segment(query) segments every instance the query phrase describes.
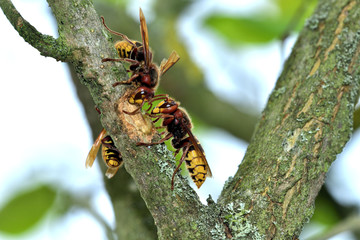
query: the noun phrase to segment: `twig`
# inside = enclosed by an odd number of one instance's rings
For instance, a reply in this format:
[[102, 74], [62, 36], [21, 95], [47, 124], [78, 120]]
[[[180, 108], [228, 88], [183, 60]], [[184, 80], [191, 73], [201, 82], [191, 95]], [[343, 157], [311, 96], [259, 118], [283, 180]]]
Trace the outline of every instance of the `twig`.
[[63, 43], [60, 38], [56, 39], [51, 36], [40, 33], [37, 29], [24, 19], [14, 6], [10, 0], [0, 0], [0, 6], [6, 16], [15, 29], [23, 39], [39, 51], [41, 55], [46, 56], [52, 57], [59, 61], [67, 62], [68, 59], [71, 54], [71, 51], [69, 47]]
[[324, 233], [319, 234], [313, 237], [311, 237], [307, 240], [325, 240], [330, 238], [340, 233], [348, 231], [352, 231], [359, 230], [360, 228], [360, 217], [356, 216], [357, 217], [350, 217], [339, 223], [333, 227], [328, 231]]

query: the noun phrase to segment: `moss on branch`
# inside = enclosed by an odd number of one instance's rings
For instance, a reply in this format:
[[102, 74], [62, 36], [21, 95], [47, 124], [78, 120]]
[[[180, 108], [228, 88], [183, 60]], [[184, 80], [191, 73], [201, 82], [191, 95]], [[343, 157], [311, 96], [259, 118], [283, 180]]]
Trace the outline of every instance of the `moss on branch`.
[[68, 61], [71, 54], [71, 50], [60, 38], [56, 39], [48, 35], [42, 34], [33, 26], [21, 16], [21, 15], [16, 9], [10, 0], [1, 0], [0, 5], [4, 13], [8, 19], [15, 29], [23, 39], [39, 51], [41, 55], [48, 57], [52, 57], [59, 61], [63, 61], [64, 62]]

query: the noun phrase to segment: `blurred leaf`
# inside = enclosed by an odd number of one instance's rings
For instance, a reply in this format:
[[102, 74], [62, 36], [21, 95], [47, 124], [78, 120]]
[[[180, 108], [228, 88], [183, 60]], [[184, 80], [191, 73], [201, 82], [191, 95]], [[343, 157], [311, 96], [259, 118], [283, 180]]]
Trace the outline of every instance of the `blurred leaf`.
[[209, 17], [205, 20], [205, 25], [211, 28], [220, 34], [224, 37], [230, 42], [235, 43], [265, 43], [270, 41], [278, 37], [284, 30], [286, 25], [283, 21], [270, 18], [260, 17], [253, 17], [249, 18], [245, 17], [232, 17], [225, 15], [220, 14], [216, 14]]
[[280, 39], [286, 31], [299, 31], [303, 25], [305, 20], [313, 11], [316, 5], [317, 0], [296, 0], [292, 1], [282, 0], [272, 0], [273, 3], [278, 11], [259, 12], [250, 16], [231, 16], [224, 14], [214, 14], [205, 19], [204, 24], [218, 33], [228, 41], [235, 44], [248, 43], [265, 43], [276, 39]]
[[295, 0], [291, 1], [285, 0], [271, 0], [277, 7], [280, 11], [282, 16], [292, 17], [298, 10], [302, 8], [305, 10], [304, 13], [304, 18], [308, 17], [313, 12], [315, 7], [317, 3], [317, 0]]
[[97, 2], [106, 3], [119, 6], [126, 7], [129, 2], [129, 0], [98, 0], [94, 2]]
[[338, 213], [336, 209], [336, 204], [332, 198], [328, 196], [328, 192], [323, 189], [322, 188], [315, 202], [315, 211], [313, 216], [311, 220], [315, 222], [321, 223], [323, 225], [328, 228], [332, 227], [333, 226], [340, 221], [340, 218]]
[[293, 30], [300, 31], [305, 21], [313, 12], [316, 6], [317, 2], [317, 0], [295, 0], [291, 1], [285, 0], [272, 0], [273, 4], [280, 10], [279, 17], [281, 18], [285, 21], [290, 24], [294, 24], [290, 30]]
[[0, 211], [0, 231], [11, 234], [19, 234], [24, 232], [35, 225], [35, 224], [41, 220], [50, 209], [56, 197], [56, 193], [53, 189], [46, 185], [42, 185], [34, 189], [29, 190], [25, 192], [20, 193], [12, 199], [6, 203], [4, 207]]

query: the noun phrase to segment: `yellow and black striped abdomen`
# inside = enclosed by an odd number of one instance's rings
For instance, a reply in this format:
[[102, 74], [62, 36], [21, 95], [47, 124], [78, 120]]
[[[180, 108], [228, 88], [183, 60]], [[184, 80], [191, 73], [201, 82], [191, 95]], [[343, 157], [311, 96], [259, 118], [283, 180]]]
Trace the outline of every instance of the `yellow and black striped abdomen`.
[[132, 44], [125, 40], [123, 40], [115, 43], [115, 45], [114, 45], [117, 51], [120, 58], [127, 58], [135, 60], [136, 57], [134, 51], [135, 48], [142, 48], [142, 44], [140, 42], [131, 40], [134, 43]]
[[111, 137], [109, 136], [107, 136], [103, 138], [102, 143], [102, 157], [107, 166], [111, 168], [116, 168], [120, 167], [123, 163], [122, 157], [120, 152], [117, 150]]
[[130, 58], [131, 53], [134, 48], [134, 46], [128, 42], [124, 40], [123, 40], [115, 43], [115, 47], [117, 51], [119, 56], [122, 58]]
[[185, 158], [186, 166], [189, 172], [192, 179], [199, 189], [205, 180], [208, 173], [208, 166], [206, 162], [207, 161], [203, 159], [204, 153], [198, 153], [193, 146], [191, 146], [188, 151]]

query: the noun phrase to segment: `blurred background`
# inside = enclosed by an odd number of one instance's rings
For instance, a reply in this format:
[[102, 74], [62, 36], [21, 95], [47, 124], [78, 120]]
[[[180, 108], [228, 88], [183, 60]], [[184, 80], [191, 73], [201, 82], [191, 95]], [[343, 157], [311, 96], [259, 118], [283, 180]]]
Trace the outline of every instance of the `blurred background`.
[[[142, 8], [146, 17], [149, 30], [149, 41], [154, 54], [154, 61], [158, 63], [175, 49], [182, 58], [162, 79], [159, 91], [168, 93], [179, 101], [185, 107], [192, 119], [195, 127], [194, 132], [202, 144], [214, 176], [206, 181], [200, 190], [195, 189], [204, 203], [209, 194], [216, 200], [226, 180], [235, 173], [242, 159], [258, 118], [289, 54], [299, 32], [316, 5], [317, 0], [248, 0], [244, 1], [224, 0], [165, 1], [93, 0], [99, 15], [104, 16], [109, 27], [126, 35], [130, 38], [140, 40], [138, 8]], [[101, 130], [94, 104], [85, 88], [79, 84], [72, 69], [67, 65], [42, 56], [21, 38], [1, 12], [0, 17], [0, 53], [1, 78], [0, 99], [2, 104], [0, 124], [2, 154], [0, 172], [0, 239], [113, 239], [112, 231], [116, 226], [113, 207], [106, 187], [123, 177], [129, 179], [123, 169], [112, 180], [104, 179], [104, 165], [101, 159], [90, 169], [85, 169], [85, 160], [94, 138]], [[330, 231], [340, 224], [347, 224], [359, 215], [360, 197], [360, 177], [358, 173], [360, 150], [360, 133], [357, 129], [343, 152], [331, 167], [326, 184], [316, 202], [316, 212], [305, 228], [300, 239], [306, 239], [317, 234]], [[21, 15], [42, 33], [58, 37], [56, 23], [46, 2], [38, 0], [12, 0]], [[360, 233], [347, 231], [330, 239], [360, 239]]]

